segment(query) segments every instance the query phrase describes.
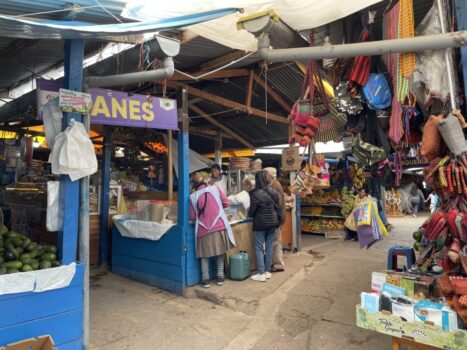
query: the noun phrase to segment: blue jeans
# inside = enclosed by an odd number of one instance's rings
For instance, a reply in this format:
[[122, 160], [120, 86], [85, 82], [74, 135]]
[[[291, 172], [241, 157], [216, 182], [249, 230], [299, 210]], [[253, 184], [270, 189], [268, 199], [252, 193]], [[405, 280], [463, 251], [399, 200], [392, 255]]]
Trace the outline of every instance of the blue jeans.
[[[263, 274], [270, 271], [272, 260], [272, 251], [276, 228], [271, 228], [265, 231], [254, 231], [255, 239], [255, 250], [257, 259], [258, 271], [259, 274]], [[263, 247], [265, 244], [265, 248]]]

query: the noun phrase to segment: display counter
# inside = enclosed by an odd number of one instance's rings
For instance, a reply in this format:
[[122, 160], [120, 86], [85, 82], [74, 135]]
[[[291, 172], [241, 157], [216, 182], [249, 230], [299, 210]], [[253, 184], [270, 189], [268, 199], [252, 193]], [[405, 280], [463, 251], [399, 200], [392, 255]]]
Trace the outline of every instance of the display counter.
[[[184, 231], [182, 227], [178, 225], [173, 226], [158, 240], [152, 240], [123, 237], [115, 224], [112, 231], [112, 272], [125, 277], [150, 285], [179, 294], [183, 292], [185, 287], [198, 284], [201, 278], [200, 261], [196, 256], [195, 247], [194, 225], [189, 225], [188, 230]], [[256, 257], [254, 253], [254, 239], [252, 229], [252, 219], [246, 219], [232, 224], [235, 239], [237, 243], [237, 247], [226, 252], [228, 257], [241, 250], [247, 251], [250, 255], [252, 269], [256, 269]]]

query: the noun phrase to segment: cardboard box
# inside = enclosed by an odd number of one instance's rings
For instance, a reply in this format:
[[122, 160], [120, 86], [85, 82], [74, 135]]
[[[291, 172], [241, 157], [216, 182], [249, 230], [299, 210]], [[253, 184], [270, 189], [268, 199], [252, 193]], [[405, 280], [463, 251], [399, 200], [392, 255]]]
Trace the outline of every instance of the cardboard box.
[[401, 317], [404, 321], [410, 322], [414, 322], [415, 320], [415, 315], [414, 308], [415, 304], [411, 303], [406, 304], [393, 299], [392, 304], [392, 314], [395, 316]]
[[400, 280], [400, 287], [405, 289], [408, 297], [413, 298], [415, 294], [414, 291], [415, 279], [405, 277]]
[[380, 295], [376, 293], [370, 293], [362, 292], [361, 295], [361, 306], [368, 311], [368, 312], [373, 313], [380, 311]]
[[382, 287], [385, 282], [386, 282], [387, 274], [386, 272], [372, 272], [371, 287], [371, 291], [375, 293], [381, 293]]
[[382, 293], [383, 293], [391, 297], [396, 297], [404, 295], [406, 295], [406, 291], [404, 288], [398, 287], [389, 283], [385, 282], [383, 285], [382, 289]]
[[32, 338], [13, 343], [7, 345], [3, 347], [0, 347], [0, 350], [57, 350], [51, 337], [47, 335], [39, 337], [35, 338]]
[[442, 327], [443, 331], [448, 331], [458, 329], [457, 318], [457, 314], [452, 310], [440, 304], [428, 301], [423, 300], [418, 302], [414, 309], [415, 311], [415, 320], [421, 322], [426, 322], [434, 324], [436, 326]]
[[414, 282], [414, 297], [418, 299], [425, 300], [430, 300], [434, 298], [435, 297], [436, 289], [436, 279], [432, 277], [422, 276], [418, 278], [418, 280]]

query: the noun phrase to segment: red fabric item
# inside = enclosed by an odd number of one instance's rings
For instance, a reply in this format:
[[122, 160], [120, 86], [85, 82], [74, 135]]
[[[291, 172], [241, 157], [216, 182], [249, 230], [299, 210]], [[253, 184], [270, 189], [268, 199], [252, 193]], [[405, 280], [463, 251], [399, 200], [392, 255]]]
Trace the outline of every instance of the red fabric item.
[[[364, 86], [367, 82], [369, 78], [371, 66], [371, 60], [370, 56], [358, 56], [354, 58], [352, 66], [349, 71], [346, 78], [350, 81], [360, 85], [360, 86]], [[366, 27], [362, 32], [360, 38], [360, 42], [368, 42], [370, 38], [370, 33]]]

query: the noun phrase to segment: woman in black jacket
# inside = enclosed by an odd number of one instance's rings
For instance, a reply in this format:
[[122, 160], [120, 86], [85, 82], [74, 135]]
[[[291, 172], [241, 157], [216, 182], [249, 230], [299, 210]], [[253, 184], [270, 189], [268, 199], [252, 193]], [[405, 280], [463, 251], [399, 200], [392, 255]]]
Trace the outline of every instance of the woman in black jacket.
[[248, 216], [254, 218], [253, 229], [255, 237], [255, 248], [257, 259], [258, 269], [258, 273], [250, 278], [256, 281], [264, 282], [271, 277], [270, 268], [272, 260], [272, 248], [276, 229], [280, 226], [281, 219], [281, 209], [279, 203], [279, 195], [268, 182], [265, 172], [261, 171], [256, 174], [255, 179], [255, 189], [250, 192], [250, 206]]

